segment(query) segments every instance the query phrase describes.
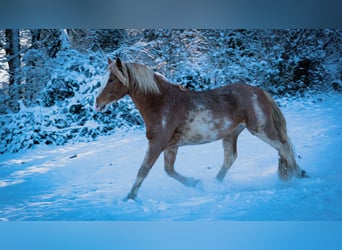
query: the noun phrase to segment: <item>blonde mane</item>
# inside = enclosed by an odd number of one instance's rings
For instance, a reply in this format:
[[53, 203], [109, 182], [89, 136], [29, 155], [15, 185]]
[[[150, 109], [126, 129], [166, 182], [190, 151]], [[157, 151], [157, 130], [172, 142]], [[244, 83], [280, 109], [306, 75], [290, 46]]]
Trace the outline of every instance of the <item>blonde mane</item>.
[[109, 66], [109, 70], [111, 70], [115, 75], [125, 86], [129, 87], [133, 87], [137, 88], [140, 92], [147, 93], [160, 94], [160, 90], [154, 76], [154, 72], [146, 66], [144, 65], [133, 63], [122, 63], [122, 68], [118, 68], [115, 62]]

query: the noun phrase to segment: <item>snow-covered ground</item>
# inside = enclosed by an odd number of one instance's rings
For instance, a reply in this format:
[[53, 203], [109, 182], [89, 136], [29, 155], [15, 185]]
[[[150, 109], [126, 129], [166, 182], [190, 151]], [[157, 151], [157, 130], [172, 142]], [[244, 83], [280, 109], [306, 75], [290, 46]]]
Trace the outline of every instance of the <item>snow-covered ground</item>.
[[41, 146], [17, 153], [7, 153], [0, 156], [0, 220], [198, 220], [342, 220], [342, 214], [342, 94], [335, 94], [323, 97], [318, 103], [316, 98], [289, 102], [287, 106], [282, 108], [288, 123], [288, 131], [293, 143], [296, 147], [299, 165], [309, 173], [310, 178], [282, 183], [277, 176], [277, 155], [276, 151], [245, 131], [240, 135], [238, 143], [238, 158], [227, 175], [223, 183], [216, 183], [215, 177], [223, 161], [223, 151], [220, 141], [208, 144], [180, 148], [175, 167], [179, 172], [202, 180], [204, 188], [200, 190], [185, 187], [173, 179], [167, 176], [163, 169], [163, 157], [160, 157], [140, 189], [137, 201], [123, 201], [134, 181], [141, 162], [144, 156], [147, 142], [143, 131], [118, 132], [115, 136], [103, 137], [94, 142], [74, 144], [57, 147]]

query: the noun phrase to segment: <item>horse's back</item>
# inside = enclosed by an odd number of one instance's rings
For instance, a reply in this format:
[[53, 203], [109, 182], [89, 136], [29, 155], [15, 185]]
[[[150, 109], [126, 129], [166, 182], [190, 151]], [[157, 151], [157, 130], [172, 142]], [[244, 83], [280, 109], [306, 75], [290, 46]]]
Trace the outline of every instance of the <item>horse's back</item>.
[[222, 86], [211, 90], [212, 91], [215, 93], [220, 94], [227, 95], [240, 96], [244, 98], [248, 98], [249, 95], [255, 94], [259, 94], [264, 91], [263, 90], [257, 87], [247, 84], [246, 83], [241, 81], [242, 82], [239, 82], [228, 84]]
[[261, 89], [247, 84], [243, 82], [238, 82], [236, 83], [228, 84], [220, 87], [201, 92], [198, 92], [198, 98], [194, 98], [197, 107], [198, 106], [204, 105], [208, 108], [223, 114], [227, 113], [231, 114], [238, 114], [245, 113], [247, 109], [251, 109], [253, 98], [259, 97], [264, 98], [264, 93]]

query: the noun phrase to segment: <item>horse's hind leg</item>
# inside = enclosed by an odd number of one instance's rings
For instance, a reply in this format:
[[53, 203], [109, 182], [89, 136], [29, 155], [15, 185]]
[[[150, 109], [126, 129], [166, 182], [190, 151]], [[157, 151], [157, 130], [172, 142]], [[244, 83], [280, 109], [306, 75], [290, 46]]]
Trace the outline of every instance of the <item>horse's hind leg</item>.
[[200, 181], [190, 177], [186, 177], [182, 175], [175, 171], [174, 166], [178, 149], [178, 147], [172, 147], [174, 148], [169, 148], [164, 151], [164, 167], [167, 174], [171, 177], [175, 179], [185, 185], [185, 186], [194, 187], [198, 186], [200, 183]]
[[286, 127], [286, 121], [281, 111], [272, 98], [266, 92], [261, 92], [259, 99], [256, 94], [251, 97], [252, 105], [251, 111], [249, 112], [246, 124], [247, 128], [251, 133], [267, 143], [277, 150], [279, 152], [278, 173], [279, 177], [284, 180], [290, 179], [294, 175], [297, 177], [305, 177], [305, 171], [301, 170], [296, 162], [295, 157], [294, 149], [287, 134]]
[[239, 135], [244, 128], [244, 126], [240, 125], [241, 126], [237, 127], [233, 133], [223, 139], [224, 157], [224, 162], [221, 168], [216, 177], [218, 181], [222, 182], [228, 171], [237, 157], [237, 139]]
[[295, 176], [299, 178], [304, 177], [306, 176], [305, 171], [301, 170], [297, 163], [295, 159], [295, 154], [294, 149], [289, 138], [287, 137], [285, 141], [281, 141], [277, 139], [270, 138], [266, 131], [262, 131], [262, 132], [253, 133], [254, 135], [258, 137], [262, 140], [267, 143], [278, 151], [279, 155], [278, 168], [278, 174], [281, 180], [288, 180], [293, 176]]

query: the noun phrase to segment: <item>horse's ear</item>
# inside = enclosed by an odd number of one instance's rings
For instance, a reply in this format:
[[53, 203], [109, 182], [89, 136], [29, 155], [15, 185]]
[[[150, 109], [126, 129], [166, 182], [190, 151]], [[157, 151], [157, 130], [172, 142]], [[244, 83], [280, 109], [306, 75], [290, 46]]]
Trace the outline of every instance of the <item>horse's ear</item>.
[[108, 65], [111, 65], [113, 62], [109, 57], [108, 60]]
[[122, 63], [119, 57], [116, 59], [116, 66], [119, 67], [117, 68], [121, 70], [122, 68]]

